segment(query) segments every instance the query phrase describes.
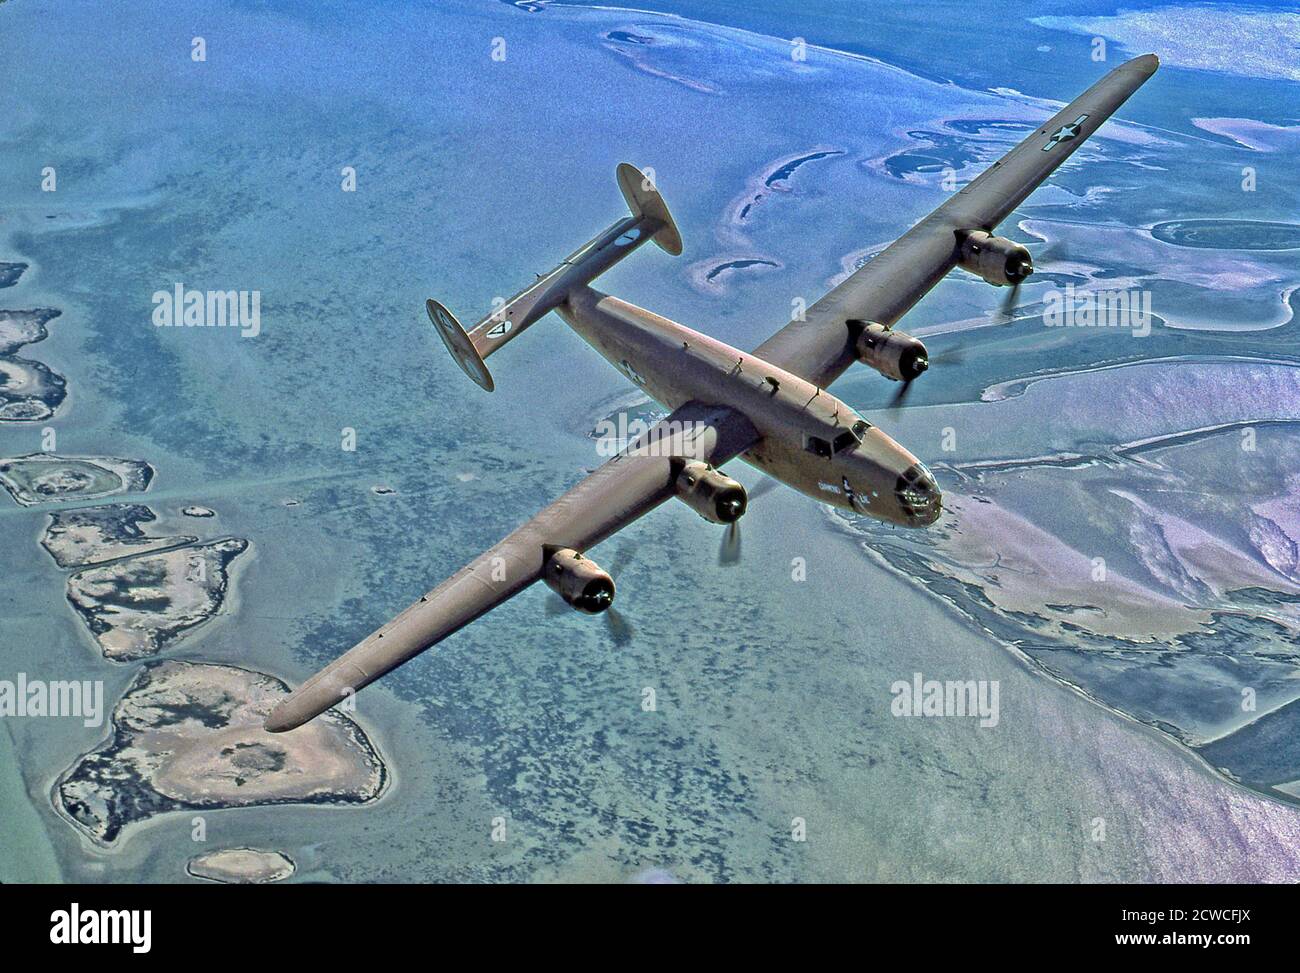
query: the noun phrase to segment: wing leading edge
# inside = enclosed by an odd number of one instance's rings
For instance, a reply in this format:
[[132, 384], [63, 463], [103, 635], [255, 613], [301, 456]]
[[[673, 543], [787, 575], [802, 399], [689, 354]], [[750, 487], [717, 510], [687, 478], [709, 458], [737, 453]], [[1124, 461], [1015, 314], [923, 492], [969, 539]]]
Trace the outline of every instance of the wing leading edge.
[[612, 458], [522, 526], [432, 590], [298, 688], [271, 712], [265, 727], [272, 732], [290, 731], [436, 644], [540, 579], [547, 559], [547, 549], [568, 548], [583, 552], [661, 504], [674, 494], [674, 457], [688, 457], [720, 465], [752, 446], [759, 437], [747, 419], [735, 410], [688, 403], [657, 424], [632, 447]]
[[845, 323], [850, 319], [867, 320], [891, 326], [957, 265], [959, 231], [977, 229], [991, 231], [1117, 110], [1158, 69], [1158, 57], [1149, 53], [1116, 67], [922, 221], [808, 309], [803, 319], [792, 321], [755, 350], [755, 355], [825, 388], [855, 361], [854, 339]]

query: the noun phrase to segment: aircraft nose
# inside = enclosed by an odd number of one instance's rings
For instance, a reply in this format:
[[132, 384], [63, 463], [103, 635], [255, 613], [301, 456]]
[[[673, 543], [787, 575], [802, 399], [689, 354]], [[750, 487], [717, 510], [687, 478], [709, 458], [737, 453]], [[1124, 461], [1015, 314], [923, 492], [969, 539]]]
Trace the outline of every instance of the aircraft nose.
[[935, 479], [928, 469], [918, 462], [906, 469], [897, 479], [895, 494], [900, 506], [908, 520], [909, 526], [923, 527], [932, 524], [939, 519], [942, 511], [942, 495]]

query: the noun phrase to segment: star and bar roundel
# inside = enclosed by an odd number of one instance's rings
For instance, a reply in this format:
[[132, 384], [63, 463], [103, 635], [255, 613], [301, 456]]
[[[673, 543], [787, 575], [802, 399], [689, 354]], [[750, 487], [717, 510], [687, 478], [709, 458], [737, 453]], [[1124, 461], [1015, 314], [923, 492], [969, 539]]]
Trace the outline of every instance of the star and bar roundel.
[[1057, 144], [1071, 140], [1077, 137], [1083, 124], [1089, 116], [1082, 113], [1078, 118], [1071, 122], [1062, 126], [1049, 136], [1048, 140], [1042, 147], [1042, 151], [1048, 151], [1054, 148]]

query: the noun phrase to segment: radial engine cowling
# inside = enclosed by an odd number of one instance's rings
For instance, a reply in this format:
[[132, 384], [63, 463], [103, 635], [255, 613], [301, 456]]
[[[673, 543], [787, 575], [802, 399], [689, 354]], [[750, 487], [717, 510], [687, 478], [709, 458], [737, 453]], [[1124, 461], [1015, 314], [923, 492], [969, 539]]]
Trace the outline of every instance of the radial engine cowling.
[[595, 563], [572, 549], [564, 548], [551, 552], [544, 568], [544, 582], [568, 604], [576, 610], [589, 614], [597, 614], [609, 608], [613, 602], [615, 587], [612, 577]]
[[887, 377], [896, 381], [911, 382], [928, 368], [928, 353], [924, 344], [918, 339], [902, 332], [890, 331], [879, 323], [871, 322], [865, 325], [856, 342], [856, 352], [859, 360]]
[[981, 230], [967, 232], [962, 238], [958, 260], [959, 266], [979, 276], [989, 283], [996, 285], [1017, 285], [1029, 276], [1033, 271], [1032, 257], [1025, 247], [1006, 238], [994, 236]]
[[678, 496], [705, 519], [713, 523], [728, 524], [735, 522], [744, 514], [747, 506], [747, 493], [740, 483], [703, 462], [687, 462], [676, 476], [675, 487]]

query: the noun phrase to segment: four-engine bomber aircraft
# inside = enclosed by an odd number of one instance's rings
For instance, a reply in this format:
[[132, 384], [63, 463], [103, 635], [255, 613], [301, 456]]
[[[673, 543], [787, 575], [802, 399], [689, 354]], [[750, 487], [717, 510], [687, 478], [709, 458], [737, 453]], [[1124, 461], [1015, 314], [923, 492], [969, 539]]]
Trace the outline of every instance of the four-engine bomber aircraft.
[[610, 607], [616, 590], [612, 580], [584, 552], [675, 495], [713, 523], [732, 524], [746, 511], [745, 489], [717, 467], [736, 457], [815, 499], [903, 526], [923, 527], [940, 517], [942, 496], [933, 477], [912, 454], [825, 390], [856, 360], [905, 385], [927, 370], [927, 351], [922, 343], [892, 326], [953, 267], [962, 267], [994, 285], [1017, 287], [1033, 270], [1029, 251], [992, 231], [1156, 71], [1159, 59], [1147, 54], [1117, 67], [895, 242], [750, 354], [587, 286], [590, 281], [650, 239], [671, 255], [681, 253], [681, 238], [661, 195], [637, 168], [623, 163], [616, 176], [631, 212], [466, 332], [451, 313], [433, 299], [426, 303], [431, 322], [460, 367], [486, 391], [494, 388], [484, 360], [552, 309], [597, 351], [672, 413], [530, 520], [302, 685], [273, 710], [265, 726], [274, 733], [295, 728], [429, 648], [540, 579], [577, 610], [595, 614]]

